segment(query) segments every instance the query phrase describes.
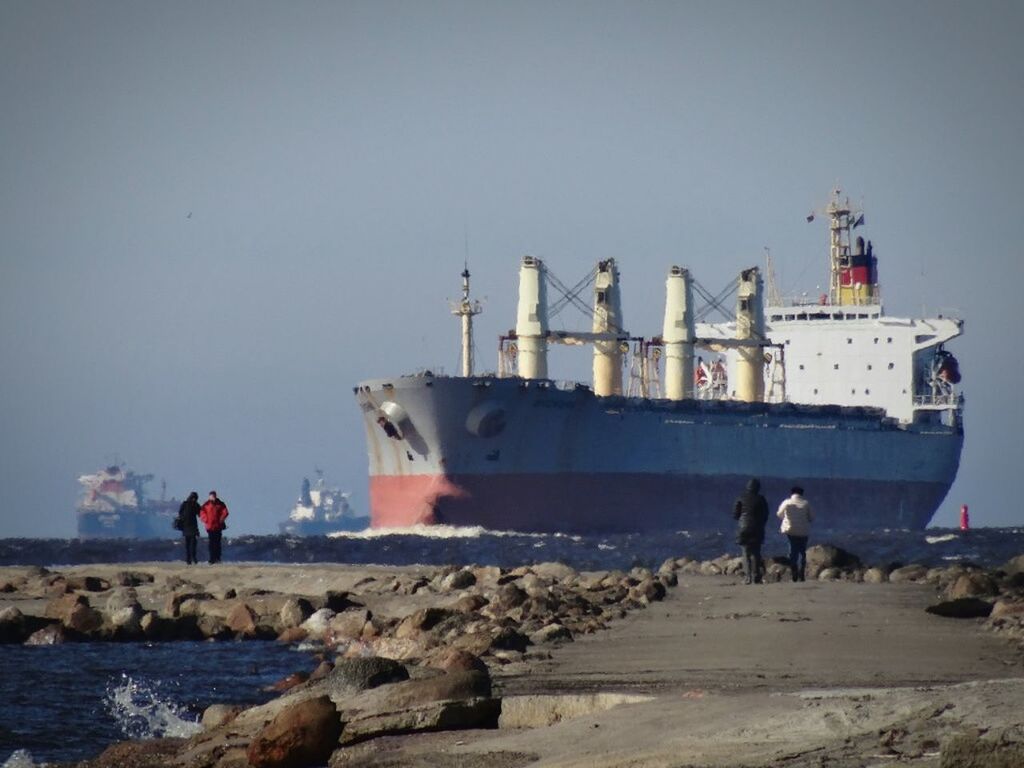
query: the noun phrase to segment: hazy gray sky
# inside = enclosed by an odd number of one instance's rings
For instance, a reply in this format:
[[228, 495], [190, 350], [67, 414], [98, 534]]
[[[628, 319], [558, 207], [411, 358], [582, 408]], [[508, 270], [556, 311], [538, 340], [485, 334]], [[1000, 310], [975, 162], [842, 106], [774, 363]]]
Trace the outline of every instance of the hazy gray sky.
[[[865, 207], [889, 314], [957, 311], [966, 318], [966, 335], [952, 345], [964, 372], [967, 437], [960, 474], [935, 523], [954, 524], [960, 503], [970, 503], [976, 525], [1024, 523], [1017, 489], [1024, 422], [1018, 396], [1024, 368], [1019, 342], [1024, 111], [1024, 5], [1018, 2], [705, 2], [62, 2], [0, 0], [0, 489], [0, 536], [73, 536], [78, 477], [117, 457], [167, 480], [171, 495], [216, 487], [229, 502], [235, 531], [273, 532], [316, 464], [367, 509], [364, 437], [350, 388], [360, 379], [428, 368], [456, 371], [459, 332], [444, 299], [456, 296], [466, 245], [477, 293], [488, 298], [477, 328], [480, 365], [494, 368], [496, 335], [513, 325], [518, 257], [540, 255], [561, 278], [574, 282], [599, 258], [616, 257], [622, 273], [626, 324], [631, 332], [650, 336], [660, 330], [665, 271], [678, 262], [716, 291], [771, 247], [783, 290], [815, 290], [827, 280], [827, 230], [803, 220], [837, 182]], [[579, 352], [557, 350], [550, 364], [556, 379], [587, 372]]]

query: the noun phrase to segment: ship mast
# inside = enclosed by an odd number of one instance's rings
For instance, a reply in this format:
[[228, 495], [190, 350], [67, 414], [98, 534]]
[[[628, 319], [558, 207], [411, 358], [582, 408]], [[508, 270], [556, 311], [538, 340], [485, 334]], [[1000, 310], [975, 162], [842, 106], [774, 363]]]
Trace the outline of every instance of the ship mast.
[[832, 199], [826, 209], [830, 222], [830, 277], [828, 303], [834, 305], [841, 304], [842, 273], [851, 266], [851, 247], [850, 234], [851, 230], [863, 223], [863, 213], [852, 208], [848, 197], [841, 203], [840, 198], [841, 189], [834, 190]]
[[461, 301], [451, 303], [451, 310], [452, 314], [461, 318], [461, 368], [463, 377], [469, 377], [473, 375], [474, 364], [473, 341], [473, 316], [482, 312], [482, 307], [479, 301], [471, 300], [469, 296], [470, 292], [470, 273], [466, 264], [461, 275], [462, 277], [462, 296]]

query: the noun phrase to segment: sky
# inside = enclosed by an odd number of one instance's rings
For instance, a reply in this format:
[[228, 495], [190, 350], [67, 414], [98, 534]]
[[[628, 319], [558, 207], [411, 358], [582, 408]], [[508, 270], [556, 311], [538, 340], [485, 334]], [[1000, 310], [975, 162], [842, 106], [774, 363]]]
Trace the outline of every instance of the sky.
[[[232, 532], [274, 533], [316, 466], [367, 510], [367, 458], [352, 388], [359, 380], [427, 369], [457, 372], [460, 333], [446, 301], [457, 297], [464, 259], [485, 309], [476, 322], [479, 368], [496, 368], [496, 336], [514, 325], [518, 261], [524, 253], [540, 257], [562, 281], [573, 284], [599, 259], [616, 257], [621, 273], [625, 326], [636, 335], [660, 332], [666, 269], [680, 263], [714, 293], [771, 249], [782, 292], [816, 291], [827, 282], [827, 228], [805, 220], [839, 185], [866, 213], [888, 315], [955, 314], [965, 318], [965, 335], [949, 345], [962, 364], [966, 436], [959, 476], [932, 523], [954, 526], [965, 502], [976, 526], [1024, 524], [1017, 485], [1024, 421], [1017, 392], [1024, 370], [1018, 335], [1022, 278], [1021, 183], [1024, 178], [1024, 4], [1017, 2], [386, 2], [71, 2], [0, 0], [0, 536], [74, 536], [77, 477], [117, 460], [166, 480], [168, 496], [216, 488], [232, 509]], [[587, 377], [586, 353], [557, 348], [549, 361], [553, 378]], [[567, 329], [586, 322], [565, 313]]]

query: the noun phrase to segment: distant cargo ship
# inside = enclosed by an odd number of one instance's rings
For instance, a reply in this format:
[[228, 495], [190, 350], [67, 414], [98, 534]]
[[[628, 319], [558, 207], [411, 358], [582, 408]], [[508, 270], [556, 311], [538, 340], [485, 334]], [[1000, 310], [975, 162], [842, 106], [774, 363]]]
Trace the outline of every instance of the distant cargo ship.
[[326, 535], [346, 531], [362, 531], [370, 526], [370, 517], [357, 515], [349, 503], [350, 494], [327, 486], [321, 471], [316, 469], [318, 479], [312, 487], [308, 478], [303, 478], [299, 499], [291, 512], [287, 521], [280, 524], [280, 532], [287, 535], [308, 536]]
[[181, 503], [176, 499], [164, 500], [164, 490], [159, 501], [147, 498], [144, 487], [154, 478], [151, 474], [140, 475], [120, 464], [114, 464], [96, 473], [80, 476], [78, 481], [83, 488], [82, 495], [76, 507], [78, 535], [81, 539], [114, 538], [166, 538], [178, 535], [171, 526]]
[[[720, 529], [731, 526], [731, 504], [749, 477], [758, 477], [772, 502], [785, 498], [792, 483], [802, 484], [819, 515], [817, 526], [834, 529], [924, 528], [957, 476], [963, 438], [963, 403], [958, 362], [943, 345], [962, 333], [963, 321], [941, 316], [925, 320], [884, 315], [874, 245], [852, 234], [865, 220], [837, 191], [825, 210], [830, 222], [830, 292], [814, 299], [784, 300], [777, 293], [769, 260], [767, 301], [759, 268], [744, 269], [731, 289], [713, 296], [678, 266], [668, 272], [663, 334], [653, 338], [634, 337], [624, 329], [617, 264], [611, 259], [600, 262], [591, 276], [594, 286], [590, 332], [551, 331], [547, 318], [564, 305], [577, 304], [584, 281], [569, 289], [538, 259], [524, 256], [520, 270], [516, 330], [501, 338], [498, 374], [476, 375], [473, 370], [472, 318], [481, 308], [469, 298], [469, 270], [463, 272], [463, 299], [452, 308], [462, 322], [462, 377], [421, 374], [364, 381], [353, 389], [362, 412], [368, 445], [371, 517], [374, 527], [437, 523], [540, 532], [589, 532]], [[555, 382], [548, 377], [547, 350], [554, 343], [593, 345], [593, 385]], [[697, 321], [736, 292], [735, 316], [719, 323]], [[546, 301], [549, 284], [562, 293], [552, 308]], [[693, 300], [695, 290], [706, 302], [699, 312]]]

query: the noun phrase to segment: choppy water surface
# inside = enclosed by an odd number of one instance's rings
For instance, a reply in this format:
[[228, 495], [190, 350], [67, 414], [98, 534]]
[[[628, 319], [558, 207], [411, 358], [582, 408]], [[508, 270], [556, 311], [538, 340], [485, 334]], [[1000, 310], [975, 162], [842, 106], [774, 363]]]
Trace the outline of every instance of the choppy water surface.
[[179, 642], [134, 644], [88, 643], [33, 647], [0, 645], [0, 699], [5, 705], [0, 731], [0, 762], [5, 768], [93, 757], [107, 745], [128, 738], [192, 735], [199, 730], [198, 720], [206, 706], [216, 703], [259, 703], [272, 697], [261, 689], [298, 670], [311, 671], [311, 658], [275, 643], [256, 642], [236, 643]]
[[[231, 561], [294, 563], [329, 562], [360, 564], [482, 564], [509, 567], [546, 561], [560, 561], [579, 569], [607, 569], [659, 564], [669, 557], [688, 556], [706, 560], [737, 549], [731, 532], [681, 532], [587, 536], [560, 534], [524, 534], [488, 531], [478, 527], [460, 528], [438, 526], [391, 530], [372, 530], [329, 537], [235, 536], [225, 537], [224, 560]], [[925, 531], [891, 530], [867, 533], [812, 531], [811, 544], [829, 542], [851, 551], [868, 564], [917, 563], [936, 565], [962, 559], [991, 568], [1024, 551], [1024, 528], [980, 528], [965, 533], [955, 529], [929, 529]], [[0, 565], [40, 565], [183, 560], [182, 544], [179, 539], [150, 540], [0, 539]], [[767, 555], [787, 553], [786, 539], [770, 524], [765, 550]], [[205, 555], [205, 539], [200, 540], [200, 559]]]

